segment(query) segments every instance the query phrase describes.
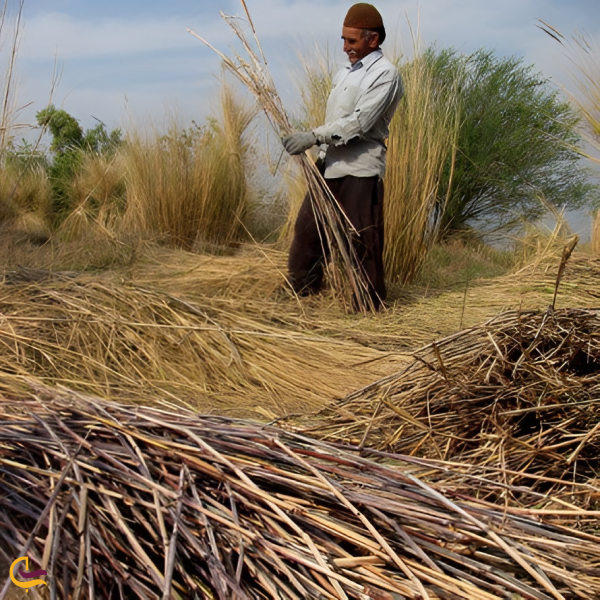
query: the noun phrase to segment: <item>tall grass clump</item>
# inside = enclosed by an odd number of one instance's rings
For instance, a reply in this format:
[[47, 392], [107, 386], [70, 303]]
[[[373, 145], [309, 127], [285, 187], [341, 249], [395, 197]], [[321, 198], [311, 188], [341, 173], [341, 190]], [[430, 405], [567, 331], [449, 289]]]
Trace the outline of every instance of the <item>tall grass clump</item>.
[[77, 180], [95, 158], [112, 160], [122, 143], [122, 134], [120, 128], [109, 132], [103, 123], [99, 123], [96, 127], [84, 130], [77, 119], [64, 110], [51, 104], [36, 114], [39, 126], [48, 130], [52, 137], [49, 152], [48, 172], [52, 185], [54, 224], [58, 226], [74, 211], [81, 211], [81, 200], [78, 196]]
[[78, 169], [69, 183], [68, 191], [73, 208], [58, 228], [59, 238], [64, 241], [73, 241], [96, 236], [113, 238], [118, 235], [125, 204], [125, 177], [122, 151], [109, 154], [98, 152], [82, 153]]
[[[571, 77], [574, 84], [574, 90], [567, 92], [571, 101], [576, 107], [582, 117], [584, 128], [584, 137], [588, 144], [589, 152], [579, 147], [574, 149], [596, 164], [600, 164], [600, 41], [580, 31], [576, 31], [570, 38], [565, 37], [560, 31], [541, 20], [539, 27], [560, 44], [573, 66]], [[593, 254], [600, 255], [600, 212], [597, 208], [592, 213], [591, 248]]]
[[582, 151], [585, 156], [595, 162], [600, 164], [600, 40], [594, 39], [580, 31], [576, 31], [570, 38], [565, 37], [561, 32], [544, 22], [540, 21], [542, 30], [562, 45], [565, 53], [573, 65], [571, 76], [575, 90], [567, 92], [571, 100], [579, 110], [587, 129], [586, 139], [597, 153], [593, 155]]
[[225, 84], [220, 97], [220, 120], [211, 119], [207, 125], [183, 129], [175, 119], [164, 134], [155, 129], [146, 137], [138, 132], [131, 134], [124, 152], [127, 194], [127, 206], [124, 217], [124, 227], [145, 236], [153, 237], [182, 248], [191, 249], [195, 243], [226, 244], [239, 240], [244, 232], [243, 223], [249, 201], [249, 192], [245, 174], [245, 165], [249, 151], [248, 129], [256, 113], [255, 107], [237, 99], [233, 90]]
[[4, 166], [0, 180], [0, 205], [6, 208], [1, 210], [14, 211], [15, 214], [30, 213], [35, 213], [42, 219], [51, 222], [51, 210], [50, 183], [47, 173], [41, 165], [33, 163], [27, 164], [14, 163], [9, 159], [8, 163]]
[[312, 129], [322, 125], [325, 121], [327, 103], [331, 90], [336, 67], [328, 50], [317, 46], [312, 54], [301, 56], [301, 71], [298, 78], [300, 84], [296, 86], [301, 98], [299, 128]]
[[446, 198], [439, 195], [440, 182], [449, 157], [452, 165], [459, 128], [460, 103], [454, 84], [442, 85], [436, 76], [439, 67], [436, 56], [431, 52], [416, 52], [413, 58], [399, 65], [405, 90], [404, 97], [391, 123], [388, 144], [387, 168], [385, 178], [385, 202], [384, 206], [385, 234], [384, 260], [388, 279], [405, 284], [411, 282], [418, 274], [432, 245], [438, 238], [441, 216], [444, 212]]

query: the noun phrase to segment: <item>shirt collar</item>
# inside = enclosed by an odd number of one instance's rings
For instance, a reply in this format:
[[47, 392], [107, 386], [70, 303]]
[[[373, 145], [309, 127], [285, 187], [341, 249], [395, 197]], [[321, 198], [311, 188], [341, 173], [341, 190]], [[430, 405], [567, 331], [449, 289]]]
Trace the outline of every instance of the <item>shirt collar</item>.
[[382, 50], [378, 49], [372, 52], [356, 63], [354, 65], [350, 64], [347, 67], [351, 73], [352, 72], [360, 69], [363, 67], [367, 68], [369, 67], [380, 58], [383, 56]]

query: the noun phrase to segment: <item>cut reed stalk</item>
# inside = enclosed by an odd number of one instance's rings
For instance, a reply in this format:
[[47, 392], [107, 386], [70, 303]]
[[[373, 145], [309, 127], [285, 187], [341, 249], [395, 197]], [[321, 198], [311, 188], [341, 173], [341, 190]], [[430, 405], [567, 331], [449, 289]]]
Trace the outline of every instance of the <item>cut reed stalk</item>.
[[[597, 396], [600, 391], [600, 312], [593, 309], [569, 309], [553, 310], [551, 306], [547, 311], [513, 311], [502, 314], [479, 326], [473, 327], [428, 345], [416, 352], [414, 362], [401, 371], [360, 390], [321, 412], [318, 425], [304, 431], [322, 438], [369, 446], [382, 450], [462, 462], [471, 465], [474, 470], [494, 467], [496, 475], [512, 486], [511, 498], [518, 502], [525, 489], [543, 494], [548, 499], [564, 499], [582, 506], [594, 506], [600, 494], [597, 480], [600, 469], [600, 437]], [[576, 484], [586, 484], [585, 494], [576, 490]], [[569, 499], [576, 493], [577, 500]]]
[[32, 565], [45, 564], [49, 582], [60, 597], [68, 598], [74, 589], [101, 597], [164, 598], [263, 598], [293, 600], [316, 598], [366, 600], [376, 598], [495, 600], [517, 597], [539, 600], [589, 598], [600, 594], [600, 538], [477, 500], [470, 492], [475, 483], [462, 473], [450, 489], [426, 483], [421, 476], [433, 465], [416, 468], [411, 458], [384, 465], [339, 447], [249, 422], [117, 405], [67, 391], [58, 392], [31, 381], [27, 386], [5, 391], [0, 400], [0, 536], [12, 555], [23, 555], [25, 540]]

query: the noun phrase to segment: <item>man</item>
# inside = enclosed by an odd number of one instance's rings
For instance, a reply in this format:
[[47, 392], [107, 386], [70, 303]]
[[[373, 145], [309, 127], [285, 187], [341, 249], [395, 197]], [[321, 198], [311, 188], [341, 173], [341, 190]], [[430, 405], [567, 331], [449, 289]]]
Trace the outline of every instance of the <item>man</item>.
[[[325, 124], [311, 131], [294, 133], [282, 139], [288, 154], [297, 155], [317, 144], [326, 145], [324, 177], [330, 189], [359, 235], [353, 245], [367, 278], [374, 307], [378, 309], [386, 296], [383, 262], [383, 180], [386, 158], [385, 141], [389, 133], [389, 125], [403, 93], [402, 82], [397, 68], [383, 56], [380, 47], [386, 35], [381, 15], [373, 5], [359, 2], [350, 8], [343, 24], [342, 37], [349, 64], [334, 76], [332, 90], [328, 100]], [[318, 226], [315, 220], [309, 195], [304, 200], [297, 219], [288, 261], [289, 280], [298, 294], [316, 293], [322, 284], [324, 255]]]

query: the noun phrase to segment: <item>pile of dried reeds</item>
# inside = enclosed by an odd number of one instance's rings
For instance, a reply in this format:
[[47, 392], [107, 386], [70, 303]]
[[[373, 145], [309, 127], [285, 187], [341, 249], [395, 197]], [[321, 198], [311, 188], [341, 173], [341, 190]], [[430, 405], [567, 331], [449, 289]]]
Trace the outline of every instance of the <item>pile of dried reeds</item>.
[[[139, 402], [166, 401], [200, 410], [271, 419], [288, 414], [313, 410], [391, 371], [382, 368], [386, 361], [370, 362], [385, 357], [384, 353], [363, 346], [286, 328], [281, 320], [259, 319], [244, 313], [244, 299], [234, 305], [201, 296], [193, 303], [164, 292], [118, 283], [88, 275], [59, 274], [36, 270], [7, 272], [0, 286], [0, 373], [43, 378], [46, 383], [64, 385], [108, 399], [129, 399]], [[355, 368], [356, 363], [370, 363], [362, 369]]]
[[[600, 474], [600, 311], [596, 309], [549, 309], [545, 311], [513, 311], [502, 314], [485, 323], [428, 345], [416, 352], [414, 362], [401, 371], [356, 392], [321, 413], [318, 427], [305, 430], [319, 437], [408, 454], [469, 463], [475, 469], [490, 468], [490, 473], [510, 485], [522, 485], [550, 496], [569, 496], [578, 504], [596, 504], [600, 496], [598, 481]], [[518, 499], [519, 490], [510, 492]]]
[[302, 599], [309, 598], [413, 599], [590, 598], [600, 594], [600, 538], [573, 530], [545, 524], [472, 499], [457, 501], [411, 474], [409, 468], [384, 466], [334, 446], [248, 422], [205, 417], [179, 410], [177, 414], [104, 402], [70, 392], [57, 392], [32, 383], [29, 391], [3, 393], [0, 404], [0, 530], [5, 558], [24, 556], [47, 571], [52, 597], [153, 598], [243, 598]]
[[[373, 309], [373, 301], [370, 295], [366, 277], [352, 244], [352, 238], [359, 235], [347, 218], [343, 210], [329, 189], [315, 164], [305, 152], [296, 158], [306, 181], [315, 217], [320, 226], [324, 253], [328, 256], [327, 271], [332, 288], [344, 302], [347, 310], [369, 311]], [[253, 93], [272, 127], [279, 137], [292, 133], [292, 126], [268, 69], [268, 65], [245, 1], [240, 1], [252, 34], [253, 42], [248, 39], [240, 18], [221, 13], [222, 17], [232, 29], [242, 46], [243, 53], [234, 52], [233, 58], [226, 56], [203, 38], [191, 30], [187, 30], [214, 51], [221, 57], [224, 67], [229, 71]]]

